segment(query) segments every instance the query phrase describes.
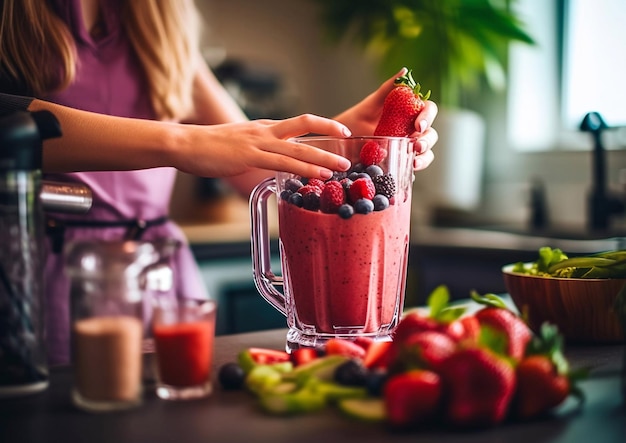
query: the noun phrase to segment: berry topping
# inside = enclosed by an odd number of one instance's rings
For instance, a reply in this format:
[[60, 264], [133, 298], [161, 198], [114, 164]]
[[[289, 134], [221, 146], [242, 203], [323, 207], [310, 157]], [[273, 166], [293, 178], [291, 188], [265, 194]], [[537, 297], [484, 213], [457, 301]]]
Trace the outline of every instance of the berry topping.
[[298, 207], [303, 207], [303, 196], [299, 192], [295, 192], [289, 196], [288, 201], [289, 203], [294, 205]]
[[344, 219], [348, 219], [352, 217], [353, 214], [354, 216], [354, 209], [351, 205], [347, 204], [343, 204], [343, 205], [339, 207], [338, 211], [337, 211], [340, 217]]
[[310, 192], [304, 195], [303, 196], [303, 208], [308, 210], [315, 211], [319, 210], [320, 208], [320, 196], [316, 193], [314, 192]]
[[354, 204], [354, 210], [356, 213], [363, 214], [367, 214], [373, 211], [374, 209], [374, 205], [372, 201], [371, 200], [362, 198], [362, 199], [357, 200]]
[[343, 187], [338, 181], [328, 181], [325, 185], [320, 197], [320, 210], [325, 213], [336, 213], [345, 200], [345, 195]]
[[366, 168], [365, 172], [372, 178], [381, 175], [385, 174], [383, 170], [380, 166], [376, 165], [371, 165]]
[[311, 180], [310, 178], [307, 184], [309, 186], [313, 186], [319, 188], [320, 192], [324, 189], [325, 185], [324, 181], [321, 180], [316, 178], [312, 178]]
[[381, 162], [387, 155], [386, 150], [381, 147], [376, 141], [371, 140], [366, 142], [361, 149], [360, 156], [360, 160], [363, 165], [367, 167], [368, 166], [377, 164]]
[[372, 178], [375, 187], [376, 193], [386, 196], [387, 198], [391, 198], [396, 192], [396, 184], [394, 179], [391, 174], [386, 174], [382, 175], [379, 175]]
[[366, 178], [360, 178], [354, 181], [349, 190], [349, 194], [351, 202], [355, 202], [360, 199], [364, 199], [371, 200], [374, 196], [376, 194], [376, 190], [373, 182], [369, 176]]
[[290, 178], [285, 181], [285, 185], [284, 186], [285, 190], [291, 191], [293, 194], [293, 192], [297, 192], [303, 185], [303, 183], [299, 180], [295, 178]]
[[389, 199], [385, 196], [381, 194], [376, 194], [372, 201], [374, 207], [374, 211], [380, 211], [388, 208], [390, 204]]

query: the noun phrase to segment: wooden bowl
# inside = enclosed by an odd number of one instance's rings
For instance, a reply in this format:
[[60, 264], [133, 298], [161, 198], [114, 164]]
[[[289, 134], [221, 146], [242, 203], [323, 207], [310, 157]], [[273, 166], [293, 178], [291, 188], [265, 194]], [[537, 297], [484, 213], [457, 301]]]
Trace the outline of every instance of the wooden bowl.
[[626, 279], [592, 279], [556, 278], [526, 275], [512, 272], [513, 264], [502, 268], [505, 285], [519, 312], [526, 316], [530, 328], [537, 333], [545, 320], [556, 325], [567, 342], [595, 344], [623, 343], [626, 338], [614, 306], [617, 295], [626, 283]]

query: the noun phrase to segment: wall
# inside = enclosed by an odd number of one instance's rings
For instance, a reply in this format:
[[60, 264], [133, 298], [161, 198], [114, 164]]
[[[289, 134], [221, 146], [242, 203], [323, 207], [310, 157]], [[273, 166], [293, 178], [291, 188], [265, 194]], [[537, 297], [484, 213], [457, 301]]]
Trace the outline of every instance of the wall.
[[[345, 44], [335, 48], [324, 44], [316, 18], [315, 3], [310, 0], [197, 0], [208, 24], [208, 30], [205, 40], [206, 48], [223, 48], [229, 57], [239, 58], [262, 67], [268, 67], [281, 73], [287, 80], [287, 88], [294, 96], [294, 113], [308, 112], [330, 116], [355, 103], [377, 87], [379, 82], [374, 63], [359, 50]], [[502, 98], [494, 97], [484, 115], [488, 118], [484, 184], [484, 199], [479, 211], [485, 216], [501, 221], [524, 221], [528, 216], [528, 186], [533, 176], [545, 180], [551, 221], [558, 224], [585, 224], [586, 196], [591, 180], [590, 152], [567, 152], [519, 153], [507, 146], [504, 130], [505, 108]], [[626, 169], [626, 151], [609, 152], [607, 164], [611, 186], [617, 187], [620, 169]], [[537, 97], [537, 106], [541, 106], [541, 97]], [[419, 62], [408, 60], [407, 65]]]

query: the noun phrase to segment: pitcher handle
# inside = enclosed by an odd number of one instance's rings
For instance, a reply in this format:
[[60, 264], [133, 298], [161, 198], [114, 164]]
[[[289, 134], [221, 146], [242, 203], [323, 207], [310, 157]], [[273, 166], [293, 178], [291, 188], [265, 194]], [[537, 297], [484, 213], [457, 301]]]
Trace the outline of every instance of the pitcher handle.
[[251, 249], [254, 281], [256, 287], [264, 299], [285, 316], [287, 315], [285, 296], [281, 292], [276, 289], [276, 286], [283, 286], [283, 277], [275, 275], [271, 268], [270, 241], [268, 219], [268, 212], [267, 203], [270, 196], [275, 195], [276, 191], [276, 182], [275, 178], [267, 178], [253, 189], [250, 199], [250, 209], [252, 236], [251, 241]]

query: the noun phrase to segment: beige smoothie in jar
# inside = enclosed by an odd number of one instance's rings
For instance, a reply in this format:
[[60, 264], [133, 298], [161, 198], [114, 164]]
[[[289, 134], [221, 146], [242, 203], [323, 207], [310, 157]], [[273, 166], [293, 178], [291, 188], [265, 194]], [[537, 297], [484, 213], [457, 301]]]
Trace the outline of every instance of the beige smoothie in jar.
[[105, 316], [81, 319], [74, 323], [74, 363], [75, 385], [74, 398], [78, 405], [90, 409], [114, 409], [136, 404], [140, 401], [141, 391], [143, 324], [138, 318], [129, 316]]

